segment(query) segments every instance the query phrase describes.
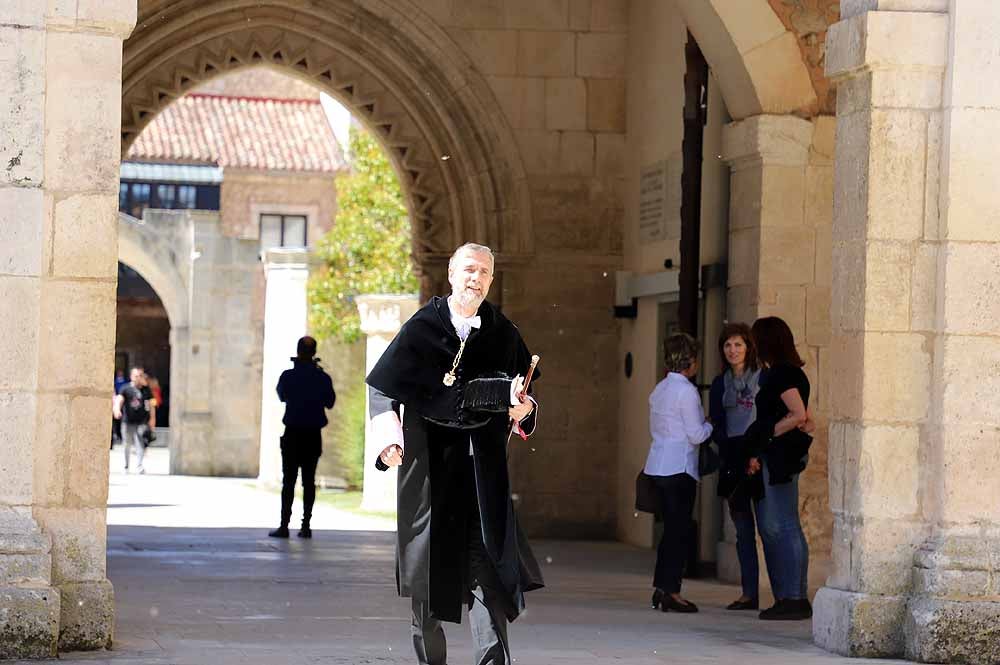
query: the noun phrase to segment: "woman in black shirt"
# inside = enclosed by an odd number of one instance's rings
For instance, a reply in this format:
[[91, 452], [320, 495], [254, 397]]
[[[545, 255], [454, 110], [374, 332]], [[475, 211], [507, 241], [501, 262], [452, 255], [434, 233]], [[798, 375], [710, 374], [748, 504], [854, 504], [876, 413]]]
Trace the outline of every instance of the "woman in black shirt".
[[756, 399], [756, 421], [750, 429], [757, 456], [751, 459], [749, 472], [763, 474], [764, 496], [756, 502], [758, 528], [764, 548], [766, 564], [776, 605], [761, 612], [760, 619], [806, 619], [813, 616], [807, 593], [808, 547], [800, 522], [798, 495], [798, 476], [805, 468], [812, 437], [804, 431], [811, 428], [807, 410], [810, 391], [809, 381], [801, 368], [804, 364], [796, 350], [793, 335], [787, 324], [777, 316], [756, 320], [752, 329], [760, 363], [765, 368]]

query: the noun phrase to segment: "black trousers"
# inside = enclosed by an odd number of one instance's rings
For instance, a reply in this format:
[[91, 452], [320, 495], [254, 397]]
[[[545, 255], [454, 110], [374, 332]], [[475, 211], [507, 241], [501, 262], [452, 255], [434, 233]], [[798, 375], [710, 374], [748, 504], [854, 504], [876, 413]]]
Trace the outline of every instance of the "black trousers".
[[[464, 574], [465, 598], [472, 633], [475, 665], [507, 665], [511, 662], [508, 638], [508, 625], [502, 599], [504, 593], [501, 582], [485, 548], [477, 498], [473, 484], [467, 481], [465, 490], [468, 512], [465, 543], [467, 556]], [[415, 598], [412, 602], [413, 616], [411, 630], [413, 642], [419, 665], [446, 665], [448, 661], [445, 635], [440, 621], [430, 616], [429, 603]], [[473, 473], [470, 457], [467, 480], [471, 481]]]
[[654, 482], [659, 495], [660, 511], [663, 521], [663, 533], [658, 547], [653, 586], [667, 593], [679, 593], [681, 588], [682, 575], [690, 547], [691, 534], [690, 523], [696, 495], [697, 481], [685, 472], [669, 476], [654, 476]]
[[281, 525], [287, 527], [291, 518], [295, 487], [299, 471], [301, 469], [303, 492], [303, 526], [309, 526], [315, 498], [315, 473], [321, 450], [321, 430], [286, 427], [285, 432], [281, 439], [282, 467], [283, 471], [281, 501]]

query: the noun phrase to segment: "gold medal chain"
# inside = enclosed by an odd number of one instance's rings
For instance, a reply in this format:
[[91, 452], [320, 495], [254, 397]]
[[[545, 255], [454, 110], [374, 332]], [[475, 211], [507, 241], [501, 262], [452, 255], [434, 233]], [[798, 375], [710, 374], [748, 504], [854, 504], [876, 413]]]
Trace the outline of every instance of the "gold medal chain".
[[464, 351], [466, 340], [461, 340], [459, 349], [453, 362], [451, 370], [447, 372], [442, 382], [447, 386], [453, 385], [456, 379], [455, 371], [459, 364]]

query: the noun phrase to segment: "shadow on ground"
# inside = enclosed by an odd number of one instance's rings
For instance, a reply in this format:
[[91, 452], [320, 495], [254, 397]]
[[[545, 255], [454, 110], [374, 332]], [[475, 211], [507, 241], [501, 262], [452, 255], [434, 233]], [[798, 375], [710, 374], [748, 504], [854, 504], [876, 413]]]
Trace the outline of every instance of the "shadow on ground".
[[[109, 528], [108, 572], [115, 589], [118, 611], [113, 651], [62, 655], [62, 663], [86, 663], [200, 665], [337, 663], [353, 665], [415, 663], [409, 647], [409, 602], [395, 597], [393, 533], [360, 531], [316, 531], [313, 540], [267, 538], [265, 530], [244, 528], [166, 528], [146, 526], [113, 526]], [[727, 612], [720, 608], [739, 593], [735, 587], [706, 581], [686, 581], [685, 593], [703, 608], [697, 615], [665, 614], [648, 609], [653, 552], [613, 543], [538, 541], [534, 546], [547, 578], [548, 588], [528, 594], [528, 613], [511, 628], [515, 662], [554, 665], [561, 663], [707, 663], [740, 661], [741, 665], [832, 662], [839, 659], [811, 646], [809, 623], [763, 623], [752, 614]], [[453, 664], [472, 661], [467, 626], [446, 625]]]

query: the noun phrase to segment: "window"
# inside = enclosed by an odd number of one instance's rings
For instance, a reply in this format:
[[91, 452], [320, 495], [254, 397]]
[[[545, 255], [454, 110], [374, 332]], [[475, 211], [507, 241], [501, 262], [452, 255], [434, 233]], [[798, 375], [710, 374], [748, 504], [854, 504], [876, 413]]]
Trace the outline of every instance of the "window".
[[151, 189], [150, 185], [145, 183], [131, 183], [129, 186], [130, 199], [129, 206], [129, 212], [133, 217], [142, 218], [142, 212], [145, 208], [150, 207], [149, 204]]
[[122, 181], [119, 190], [119, 210], [140, 219], [145, 208], [164, 209], [185, 209], [220, 210], [220, 189], [218, 185], [200, 185]]
[[157, 185], [157, 203], [156, 207], [166, 209], [174, 209], [176, 200], [176, 186], [172, 185]]
[[260, 214], [260, 239], [261, 249], [264, 250], [275, 247], [306, 247], [307, 237], [307, 217], [303, 215]]
[[183, 209], [195, 209], [197, 206], [197, 187], [190, 185], [177, 185], [177, 196], [178, 208]]

